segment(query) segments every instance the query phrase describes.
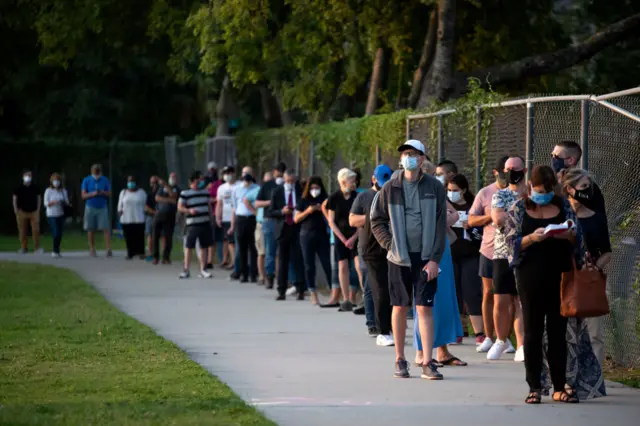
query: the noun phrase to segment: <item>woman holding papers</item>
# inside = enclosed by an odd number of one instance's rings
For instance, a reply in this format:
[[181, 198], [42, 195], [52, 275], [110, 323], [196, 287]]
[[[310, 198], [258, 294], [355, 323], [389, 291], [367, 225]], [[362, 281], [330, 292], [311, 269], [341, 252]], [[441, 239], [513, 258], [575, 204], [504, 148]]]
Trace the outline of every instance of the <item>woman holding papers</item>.
[[525, 402], [529, 404], [540, 404], [544, 385], [541, 379], [543, 371], [543, 343], [546, 325], [548, 340], [547, 356], [550, 375], [554, 390], [552, 397], [556, 402], [579, 403], [578, 394], [571, 388], [565, 388], [567, 384], [567, 319], [560, 315], [560, 285], [563, 272], [571, 270], [573, 255], [577, 265], [582, 265], [584, 253], [580, 228], [568, 229], [550, 236], [544, 232], [548, 225], [561, 224], [569, 220], [576, 224], [575, 215], [568, 201], [556, 195], [554, 190], [558, 180], [550, 166], [537, 166], [532, 171], [527, 193], [513, 205], [508, 214], [505, 230], [509, 262], [515, 269], [517, 286], [522, 306], [525, 334], [524, 346], [526, 377], [530, 390]]

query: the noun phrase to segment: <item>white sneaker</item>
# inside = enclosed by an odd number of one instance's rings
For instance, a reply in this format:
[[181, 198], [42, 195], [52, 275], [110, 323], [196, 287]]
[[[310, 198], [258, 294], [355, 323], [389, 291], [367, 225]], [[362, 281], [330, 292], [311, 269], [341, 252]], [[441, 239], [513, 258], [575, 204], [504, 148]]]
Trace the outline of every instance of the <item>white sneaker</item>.
[[204, 278], [209, 279], [207, 278], [212, 278], [213, 275], [205, 269], [201, 270], [198, 276], [200, 278]]
[[297, 294], [297, 288], [295, 286], [291, 286], [286, 292], [287, 297], [288, 296], [292, 296]]
[[506, 342], [501, 340], [496, 340], [496, 341], [491, 348], [487, 354], [487, 359], [490, 360], [498, 360], [500, 359], [502, 354], [506, 351], [507, 347], [508, 347]]
[[33, 252], [36, 254], [44, 254], [44, 252], [45, 252], [43, 248], [40, 248], [36, 250]]
[[381, 334], [377, 336], [376, 341], [376, 345], [379, 346], [387, 347], [394, 346], [394, 340], [392, 336], [390, 335], [383, 335]]
[[508, 340], [506, 341], [507, 345], [507, 350], [506, 348], [505, 353], [507, 353], [511, 354], [516, 353], [516, 349], [513, 346], [510, 340]]
[[517, 350], [514, 357], [514, 362], [524, 362], [525, 358], [524, 351], [524, 347], [522, 346], [520, 346]]
[[62, 256], [58, 253], [54, 253], [56, 252], [52, 253], [51, 252], [51, 256], [54, 258], [59, 258]]
[[476, 347], [476, 351], [479, 353], [485, 353], [489, 351], [493, 345], [493, 342], [491, 338], [487, 337], [486, 337], [482, 343]]

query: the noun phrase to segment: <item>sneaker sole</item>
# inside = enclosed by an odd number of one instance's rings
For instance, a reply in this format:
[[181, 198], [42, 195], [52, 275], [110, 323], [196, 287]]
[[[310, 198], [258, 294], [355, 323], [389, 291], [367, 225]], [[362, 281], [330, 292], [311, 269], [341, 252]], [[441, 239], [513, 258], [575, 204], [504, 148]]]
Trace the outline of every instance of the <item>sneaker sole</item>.
[[421, 378], [427, 380], [443, 380], [443, 377], [434, 377], [423, 375], [421, 375]]
[[402, 379], [406, 379], [411, 377], [410, 374], [405, 376], [406, 375], [395, 375], [394, 373], [393, 377], [396, 378]]

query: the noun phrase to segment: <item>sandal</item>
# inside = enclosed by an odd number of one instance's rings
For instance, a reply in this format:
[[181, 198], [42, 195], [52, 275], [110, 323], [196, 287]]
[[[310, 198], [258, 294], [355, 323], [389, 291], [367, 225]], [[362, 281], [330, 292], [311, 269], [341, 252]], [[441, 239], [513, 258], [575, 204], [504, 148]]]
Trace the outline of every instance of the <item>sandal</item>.
[[[441, 368], [444, 366], [441, 362], [434, 359], [432, 359], [432, 361], [433, 365], [437, 368]], [[414, 363], [416, 367], [420, 367], [421, 368], [423, 367], [423, 363], [416, 360], [414, 360]]]
[[454, 356], [450, 358], [445, 360], [441, 360], [437, 361], [441, 366], [465, 366], [469, 365], [465, 362]]
[[573, 389], [569, 389], [561, 391], [554, 392], [552, 396], [553, 401], [557, 402], [570, 403], [579, 403], [579, 399], [577, 395]]
[[530, 392], [525, 400], [526, 405], [527, 404], [540, 404], [541, 402], [541, 395], [540, 391], [530, 391]]

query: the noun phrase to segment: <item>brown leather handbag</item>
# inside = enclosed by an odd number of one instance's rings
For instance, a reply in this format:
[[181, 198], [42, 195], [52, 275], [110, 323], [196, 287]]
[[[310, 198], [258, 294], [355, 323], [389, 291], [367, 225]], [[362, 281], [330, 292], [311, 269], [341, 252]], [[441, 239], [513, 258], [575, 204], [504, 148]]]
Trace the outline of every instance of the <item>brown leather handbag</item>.
[[586, 267], [581, 270], [576, 267], [575, 259], [572, 255], [572, 270], [568, 272], [563, 273], [561, 284], [561, 315], [565, 317], [577, 317], [581, 318], [598, 317], [608, 314], [610, 310], [606, 293], [606, 274], [598, 269], [587, 269]]

